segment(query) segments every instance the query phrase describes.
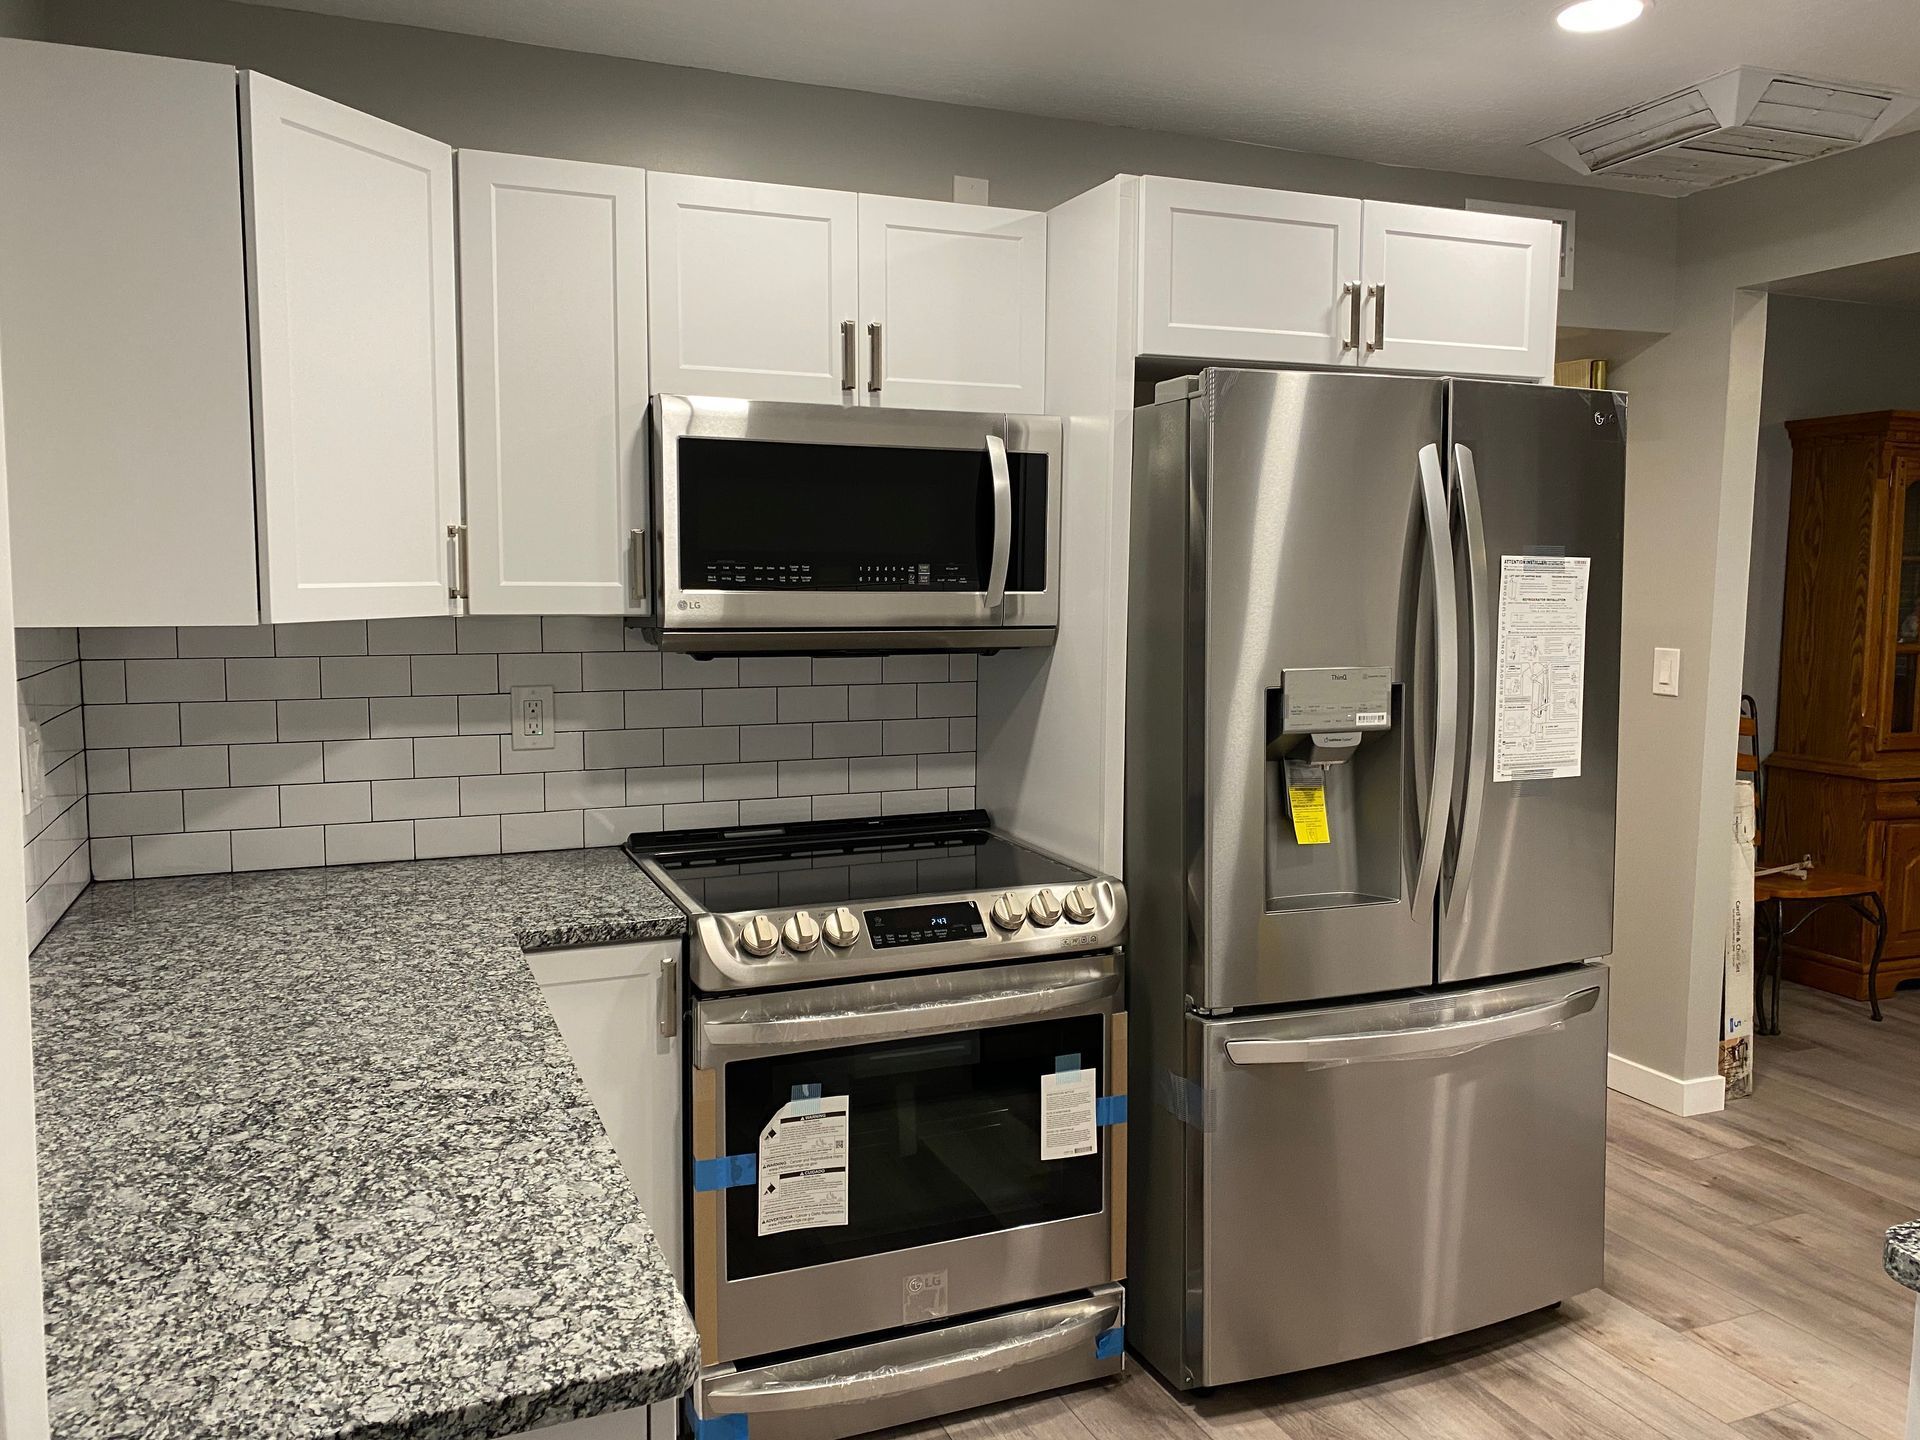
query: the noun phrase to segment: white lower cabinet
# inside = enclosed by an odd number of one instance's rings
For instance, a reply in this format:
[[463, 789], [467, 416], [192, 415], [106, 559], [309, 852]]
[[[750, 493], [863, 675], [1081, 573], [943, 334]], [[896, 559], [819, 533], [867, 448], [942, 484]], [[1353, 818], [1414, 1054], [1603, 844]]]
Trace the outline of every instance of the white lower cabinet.
[[469, 529], [468, 610], [475, 614], [625, 614], [642, 609], [641, 532], [645, 524], [647, 367], [646, 174], [641, 169], [463, 150], [457, 156], [466, 512]]
[[461, 519], [452, 151], [448, 146], [256, 73], [241, 76], [255, 387], [255, 461], [263, 619], [277, 622], [450, 614], [455, 575], [448, 530]]
[[[662, 1251], [677, 1275], [683, 1274], [681, 1201], [682, 1163], [678, 968], [683, 942], [677, 939], [528, 953], [527, 959], [622, 1165], [653, 1227]], [[579, 1440], [637, 1440], [646, 1430], [617, 1428], [616, 1422], [638, 1418], [639, 1411], [580, 1422]], [[678, 1402], [663, 1401], [650, 1408], [653, 1440], [674, 1436]]]
[[1046, 216], [1039, 213], [862, 193], [859, 197], [860, 308], [866, 343], [861, 370], [867, 403], [899, 407], [1025, 413], [1043, 411], [1046, 353]]
[[1559, 246], [1557, 226], [1545, 219], [1370, 201], [1364, 205], [1362, 252], [1364, 365], [1380, 368], [1539, 380], [1550, 375], [1554, 359], [1558, 289]]

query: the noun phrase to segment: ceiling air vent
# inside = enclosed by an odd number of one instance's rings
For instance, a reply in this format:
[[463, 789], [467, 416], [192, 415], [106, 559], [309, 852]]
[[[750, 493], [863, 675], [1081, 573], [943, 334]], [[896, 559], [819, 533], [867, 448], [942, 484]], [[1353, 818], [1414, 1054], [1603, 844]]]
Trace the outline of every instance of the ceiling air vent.
[[1920, 103], [1885, 87], [1822, 81], [1744, 66], [1650, 103], [1622, 110], [1541, 141], [1534, 146], [1582, 174], [1634, 182], [1676, 194], [1705, 189], [1856, 147], [1882, 137]]

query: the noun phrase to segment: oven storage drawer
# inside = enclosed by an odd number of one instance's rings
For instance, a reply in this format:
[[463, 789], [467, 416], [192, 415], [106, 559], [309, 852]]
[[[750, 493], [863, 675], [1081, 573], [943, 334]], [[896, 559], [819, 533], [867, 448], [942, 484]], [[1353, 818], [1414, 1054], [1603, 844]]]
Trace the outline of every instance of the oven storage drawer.
[[[1124, 1261], [1125, 1029], [1119, 956], [1106, 954], [698, 1001], [692, 1019], [693, 1306], [706, 1364], [742, 1359], [1089, 1289], [1120, 1278]], [[1083, 1144], [1043, 1152], [1042, 1093], [1059, 1097], [1064, 1086], [1084, 1100]], [[800, 1133], [827, 1137], [797, 1168], [776, 1147]]]
[[1189, 1268], [1197, 1280], [1184, 1363], [1193, 1385], [1216, 1385], [1321, 1366], [1447, 1336], [1548, 1305], [1602, 1283], [1607, 970], [1590, 963], [1506, 984], [1243, 1019], [1187, 1018], [1189, 1065], [1198, 1065], [1207, 1096], [1204, 1126], [1188, 1133], [1200, 1156], [1203, 1250], [1189, 1242]]
[[760, 1366], [722, 1365], [702, 1372], [690, 1403], [698, 1420], [709, 1423], [740, 1415], [752, 1440], [836, 1440], [1114, 1374], [1124, 1369], [1125, 1292], [1115, 1284], [1051, 1303]]

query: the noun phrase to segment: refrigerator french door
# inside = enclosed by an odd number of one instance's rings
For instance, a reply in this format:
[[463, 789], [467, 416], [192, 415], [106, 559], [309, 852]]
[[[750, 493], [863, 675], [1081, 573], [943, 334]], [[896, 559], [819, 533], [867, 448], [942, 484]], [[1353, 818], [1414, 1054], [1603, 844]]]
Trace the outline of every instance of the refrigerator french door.
[[1126, 871], [1131, 907], [1135, 1086], [1158, 1100], [1136, 1120], [1130, 1341], [1175, 1384], [1216, 1385], [1376, 1353], [1488, 1323], [1577, 1293], [1600, 1281], [1607, 983], [1596, 958], [1610, 951], [1624, 409], [1620, 396], [1545, 387], [1378, 375], [1206, 370], [1169, 398], [1137, 411], [1129, 611]]

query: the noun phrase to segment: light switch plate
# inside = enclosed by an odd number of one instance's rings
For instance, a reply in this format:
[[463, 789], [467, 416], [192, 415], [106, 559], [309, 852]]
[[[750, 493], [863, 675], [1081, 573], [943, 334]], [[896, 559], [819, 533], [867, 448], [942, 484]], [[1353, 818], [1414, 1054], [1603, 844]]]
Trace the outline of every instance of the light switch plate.
[[1678, 697], [1680, 693], [1680, 669], [1681, 653], [1678, 648], [1656, 647], [1654, 651], [1653, 678], [1653, 694]]
[[511, 687], [511, 748], [517, 750], [550, 749], [554, 747], [554, 691], [550, 685]]

